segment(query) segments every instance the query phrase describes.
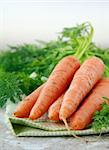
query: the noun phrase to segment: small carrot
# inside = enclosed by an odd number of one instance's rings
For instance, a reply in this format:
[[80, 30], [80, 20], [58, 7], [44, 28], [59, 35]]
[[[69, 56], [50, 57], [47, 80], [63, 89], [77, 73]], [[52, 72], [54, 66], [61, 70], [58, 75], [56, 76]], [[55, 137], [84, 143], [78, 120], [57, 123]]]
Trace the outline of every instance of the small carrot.
[[96, 57], [92, 57], [92, 58], [87, 59], [77, 71], [75, 74], [73, 79], [69, 87], [64, 96], [64, 98], [61, 107], [59, 115], [60, 119], [63, 120], [66, 125], [67, 129], [68, 128], [66, 120], [69, 117], [74, 113], [79, 105], [85, 97], [90, 91], [93, 87], [101, 78], [104, 71], [104, 64], [101, 59], [100, 59]]
[[37, 98], [38, 98], [40, 93], [44, 86], [44, 84], [39, 87], [29, 95], [26, 97], [25, 98], [25, 99], [20, 102], [17, 107], [14, 113], [15, 116], [21, 118], [25, 118], [29, 117], [30, 112], [32, 108], [37, 100]]
[[50, 107], [48, 112], [48, 116], [50, 120], [59, 121], [60, 120], [59, 117], [59, 113], [63, 99], [64, 95], [63, 93]]
[[101, 104], [105, 102], [105, 99], [103, 99], [104, 96], [108, 98], [109, 98], [109, 77], [108, 79], [104, 79], [100, 80], [100, 81], [94, 88], [89, 95], [85, 100], [78, 110], [69, 118], [70, 122], [70, 125], [71, 129], [78, 130], [84, 129], [92, 120], [93, 116], [96, 111], [101, 109], [102, 108]]
[[56, 99], [60, 97], [63, 92], [67, 89], [74, 75], [74, 74], [79, 67], [80, 67], [80, 63], [75, 57], [71, 56], [66, 56], [58, 63], [52, 72], [46, 83], [46, 84], [41, 92], [40, 96], [39, 96], [37, 101], [33, 107], [30, 113], [30, 114], [29, 118], [33, 120], [36, 119], [37, 119], [43, 115], [48, 109], [50, 106]]

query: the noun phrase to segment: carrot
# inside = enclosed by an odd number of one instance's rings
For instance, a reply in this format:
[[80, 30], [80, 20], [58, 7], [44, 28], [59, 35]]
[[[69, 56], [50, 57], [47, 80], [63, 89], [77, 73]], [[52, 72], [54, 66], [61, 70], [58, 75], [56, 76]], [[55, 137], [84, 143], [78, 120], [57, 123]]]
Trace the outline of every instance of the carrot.
[[64, 95], [63, 93], [50, 107], [48, 112], [48, 116], [50, 120], [59, 121], [60, 120], [59, 117], [59, 113], [63, 99]]
[[44, 86], [44, 84], [39, 87], [29, 95], [27, 97], [26, 96], [24, 100], [19, 103], [14, 113], [15, 116], [21, 118], [25, 118], [29, 117], [30, 112], [32, 108], [37, 100], [37, 98], [38, 98], [40, 93]]
[[52, 72], [46, 83], [46, 84], [41, 92], [41, 93], [37, 101], [33, 107], [30, 113], [30, 114], [29, 118], [33, 120], [38, 118], [42, 116], [48, 109], [53, 102], [58, 98], [61, 96], [61, 95], [68, 87], [74, 75], [74, 74], [79, 67], [80, 67], [80, 63], [75, 57], [71, 56], [66, 56], [58, 63]]
[[75, 74], [73, 79], [69, 87], [64, 96], [64, 97], [59, 114], [60, 119], [63, 120], [67, 128], [68, 128], [66, 120], [69, 117], [74, 113], [79, 105], [85, 97], [90, 91], [93, 87], [101, 78], [104, 71], [104, 65], [101, 59], [100, 59], [96, 57], [92, 57], [92, 58], [87, 59], [77, 71]]
[[69, 120], [70, 120], [70, 127], [75, 130], [77, 130], [84, 129], [92, 120], [93, 116], [96, 111], [102, 109], [101, 104], [105, 102], [105, 99], [104, 101], [103, 96], [108, 97], [109, 99], [109, 78], [107, 79], [102, 79], [94, 88], [91, 92], [89, 96], [88, 96], [80, 107], [75, 113], [75, 114], [71, 116]]

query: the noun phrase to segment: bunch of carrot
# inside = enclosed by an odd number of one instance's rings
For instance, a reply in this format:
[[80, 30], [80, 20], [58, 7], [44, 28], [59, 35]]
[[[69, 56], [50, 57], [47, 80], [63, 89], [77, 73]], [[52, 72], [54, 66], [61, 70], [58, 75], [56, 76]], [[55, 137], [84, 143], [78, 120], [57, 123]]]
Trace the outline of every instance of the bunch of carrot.
[[71, 129], [78, 130], [86, 128], [88, 124], [92, 121], [93, 116], [96, 111], [101, 109], [101, 105], [104, 101], [103, 96], [108, 97], [109, 97], [109, 91], [108, 93], [109, 85], [109, 79], [102, 79], [102, 78], [104, 71], [104, 64], [102, 60], [94, 56], [84, 61], [82, 65], [81, 65], [79, 60], [87, 49], [89, 45], [92, 40], [93, 33], [93, 29], [91, 25], [89, 24], [87, 25], [90, 27], [90, 31], [86, 37], [80, 44], [80, 46], [74, 56], [67, 56], [62, 59], [55, 67], [48, 79], [47, 82], [34, 91], [29, 95], [18, 105], [14, 114], [17, 117], [26, 118], [24, 117], [34, 120], [39, 118], [48, 111], [48, 118], [52, 120], [58, 121], [62, 120], [64, 123], [67, 129]]
[[17, 117], [26, 118], [30, 117], [29, 118], [33, 120], [40, 118], [42, 115], [48, 111], [48, 115], [49, 119], [58, 121], [61, 120], [65, 123], [66, 127], [71, 129], [78, 130], [86, 128], [86, 127], [92, 120], [93, 116], [95, 112], [96, 111], [101, 109], [101, 105], [104, 101], [103, 96], [108, 97], [109, 97], [109, 91], [108, 93], [109, 85], [109, 79], [102, 79], [102, 78], [104, 71], [104, 64], [102, 60], [96, 57], [92, 57], [84, 61], [84, 62], [81, 66], [79, 61], [76, 57], [72, 56], [66, 56], [58, 63], [52, 72], [48, 79], [46, 83], [41, 86], [28, 96], [18, 105], [14, 114]]

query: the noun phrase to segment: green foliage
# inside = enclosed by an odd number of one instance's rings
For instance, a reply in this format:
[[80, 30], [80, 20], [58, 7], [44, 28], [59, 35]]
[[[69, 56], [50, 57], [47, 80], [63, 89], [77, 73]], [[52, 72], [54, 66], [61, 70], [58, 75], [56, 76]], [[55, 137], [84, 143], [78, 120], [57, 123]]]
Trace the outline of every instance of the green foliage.
[[17, 101], [21, 100], [21, 95], [23, 94], [22, 91], [19, 86], [19, 83], [15, 75], [11, 73], [4, 72], [0, 72], [0, 107], [1, 107], [5, 104], [8, 99], [14, 102], [19, 102]]
[[31, 93], [33, 91], [44, 82], [41, 80], [41, 76], [37, 76], [33, 79], [29, 76], [23, 72], [18, 72], [20, 73], [16, 74], [17, 78], [19, 82], [19, 86], [21, 90], [22, 90], [25, 95], [27, 95]]
[[100, 129], [109, 127], [109, 105], [108, 105], [105, 103], [102, 104], [102, 109], [101, 110], [96, 112], [93, 119], [92, 128], [95, 130], [100, 130]]

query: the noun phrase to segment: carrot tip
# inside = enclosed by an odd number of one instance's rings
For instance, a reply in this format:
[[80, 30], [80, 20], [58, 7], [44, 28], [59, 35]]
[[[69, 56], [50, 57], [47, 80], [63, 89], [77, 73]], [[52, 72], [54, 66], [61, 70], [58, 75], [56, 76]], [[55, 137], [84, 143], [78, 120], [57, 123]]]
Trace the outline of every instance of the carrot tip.
[[67, 122], [65, 118], [62, 118], [63, 123], [64, 121], [65, 127], [66, 127], [69, 132], [70, 130], [70, 129]]
[[34, 120], [35, 120], [35, 117], [33, 115], [29, 115], [29, 119]]
[[19, 116], [16, 111], [15, 113], [14, 111], [13, 116], [18, 117]]
[[[70, 131], [70, 129], [67, 122], [65, 118], [62, 118], [62, 120], [64, 123], [68, 131]], [[73, 132], [73, 136], [78, 139], [80, 139], [82, 138], [78, 136], [74, 133]]]

